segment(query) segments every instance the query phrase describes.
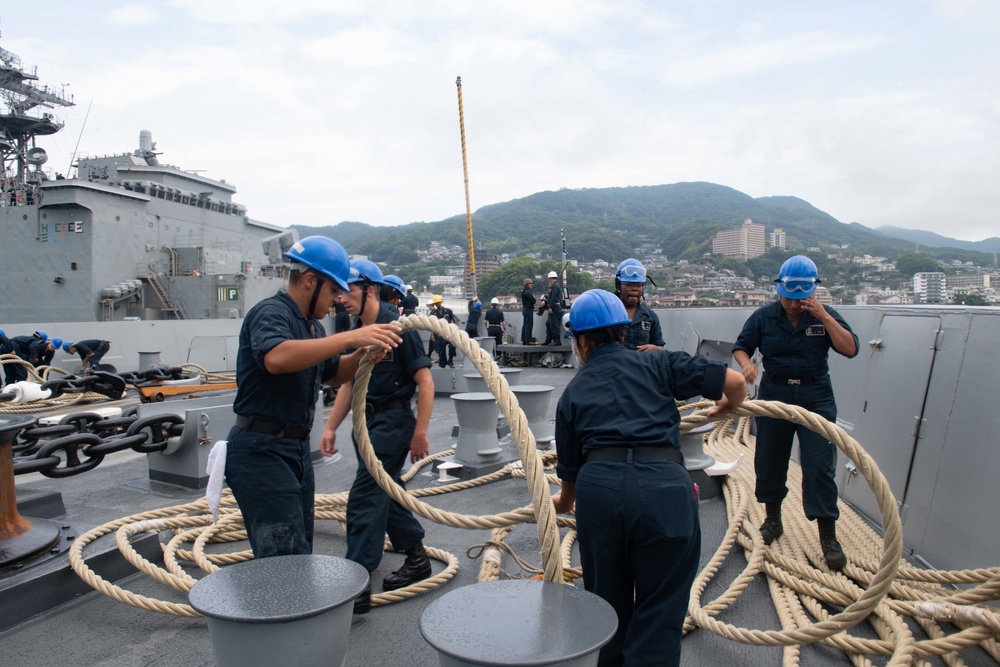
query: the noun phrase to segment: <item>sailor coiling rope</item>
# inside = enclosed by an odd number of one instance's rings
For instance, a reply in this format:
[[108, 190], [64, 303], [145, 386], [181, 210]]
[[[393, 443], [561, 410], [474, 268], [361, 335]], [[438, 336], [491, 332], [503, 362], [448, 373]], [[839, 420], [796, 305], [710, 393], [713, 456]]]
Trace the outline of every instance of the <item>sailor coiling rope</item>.
[[[1000, 567], [947, 573], [920, 570], [903, 562], [901, 524], [895, 501], [879, 469], [858, 443], [836, 425], [799, 407], [770, 402], [748, 401], [732, 415], [720, 419], [707, 439], [706, 449], [723, 460], [731, 460], [755, 445], [748, 418], [763, 415], [790, 420], [823, 434], [851, 459], [872, 490], [880, 508], [885, 537], [881, 538], [845, 505], [844, 535], [849, 561], [842, 574], [825, 568], [813, 531], [807, 531], [805, 517], [789, 516], [785, 538], [766, 548], [757, 529], [762, 512], [753, 498], [753, 471], [744, 465], [728, 477], [724, 488], [731, 525], [716, 552], [697, 577], [691, 596], [686, 631], [701, 628], [738, 642], [766, 646], [785, 646], [785, 664], [798, 664], [798, 646], [818, 642], [847, 651], [858, 661], [865, 655], [890, 655], [889, 665], [911, 664], [915, 656], [943, 655], [977, 644], [999, 662], [1000, 616], [994, 608], [973, 605], [1000, 599]], [[550, 485], [558, 481], [547, 470], [553, 463], [551, 453], [540, 454], [516, 399], [492, 358], [460, 329], [437, 318], [415, 315], [398, 320], [403, 329], [426, 329], [453, 342], [476, 365], [508, 421], [522, 460], [481, 478], [440, 487], [406, 491], [387, 478], [373, 452], [366, 431], [363, 404], [371, 364], [367, 361], [360, 366], [354, 390], [354, 430], [362, 460], [392, 499], [424, 517], [452, 527], [494, 529], [482, 552], [481, 581], [498, 578], [502, 572], [503, 540], [517, 524], [536, 522], [543, 564], [539, 571], [546, 581], [563, 581], [580, 573], [570, 562], [575, 535], [573, 518], [556, 516], [550, 497]], [[72, 544], [69, 560], [74, 570], [94, 588], [115, 599], [144, 609], [182, 616], [197, 616], [189, 605], [158, 600], [124, 590], [100, 578], [85, 563], [82, 552], [88, 543], [114, 531], [120, 551], [140, 570], [177, 591], [186, 592], [197, 581], [180, 566], [181, 561], [192, 562], [206, 572], [253, 557], [249, 550], [233, 553], [205, 553], [206, 544], [246, 540], [241, 517], [229, 492], [222, 496], [216, 524], [205, 500], [131, 516], [88, 531]], [[419, 499], [495, 481], [509, 475], [526, 477], [533, 505], [485, 517], [444, 512]], [[765, 575], [783, 630], [773, 631], [734, 627], [717, 619], [759, 574]], [[413, 586], [372, 597], [375, 606], [411, 597], [449, 580], [459, 568], [456, 556], [428, 547], [430, 556], [447, 564], [442, 572]], [[747, 566], [715, 600], [701, 601], [706, 589], [737, 542], [746, 552]], [[172, 531], [173, 537], [164, 547], [164, 567], [147, 562], [130, 546], [128, 536], [147, 531]], [[316, 518], [344, 522], [347, 492], [316, 496]], [[846, 630], [869, 618], [880, 636], [874, 640], [847, 635]], [[710, 421], [696, 404], [684, 419], [684, 431]], [[403, 476], [404, 483], [436, 458], [452, 453], [445, 451], [419, 461]], [[917, 641], [905, 621], [906, 616], [915, 618], [929, 638]], [[799, 470], [795, 464], [789, 469], [792, 494], [797, 493]], [[969, 591], [949, 588], [954, 583], [975, 584]], [[955, 624], [960, 632], [948, 634], [940, 623]], [[825, 605], [844, 607], [840, 613], [830, 615]], [[514, 563], [525, 569], [526, 561], [518, 556]], [[560, 540], [559, 527], [571, 528]], [[193, 541], [190, 551], [180, 548]]]

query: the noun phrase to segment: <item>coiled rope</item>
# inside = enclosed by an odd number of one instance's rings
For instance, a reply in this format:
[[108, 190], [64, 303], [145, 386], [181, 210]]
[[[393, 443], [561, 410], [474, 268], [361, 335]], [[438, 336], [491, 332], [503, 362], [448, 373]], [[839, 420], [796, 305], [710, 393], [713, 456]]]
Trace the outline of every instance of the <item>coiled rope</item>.
[[[993, 608], [967, 606], [1000, 598], [1000, 568], [954, 572], [926, 572], [903, 563], [901, 525], [893, 496], [876, 465], [854, 440], [833, 423], [800, 408], [775, 402], [749, 401], [730, 416], [721, 417], [708, 438], [707, 450], [722, 460], [732, 460], [755, 444], [749, 433], [749, 417], [768, 416], [787, 419], [823, 434], [852, 460], [876, 495], [886, 535], [883, 540], [843, 504], [840, 535], [850, 562], [841, 574], [825, 568], [814, 531], [798, 512], [788, 512], [785, 536], [766, 548], [756, 527], [763, 518], [761, 508], [753, 499], [753, 471], [745, 465], [729, 476], [724, 489], [731, 526], [715, 554], [699, 575], [692, 590], [686, 631], [701, 627], [723, 637], [748, 644], [785, 647], [785, 664], [798, 664], [798, 646], [818, 642], [846, 650], [855, 664], [869, 664], [865, 655], [892, 655], [889, 665], [906, 665], [918, 656], [944, 655], [948, 664], [962, 664], [953, 652], [976, 643], [1000, 662], [997, 640], [1000, 620]], [[362, 460], [380, 485], [397, 502], [428, 519], [456, 528], [494, 528], [484, 548], [480, 581], [500, 577], [505, 539], [516, 524], [537, 521], [544, 580], [563, 581], [563, 573], [579, 575], [569, 564], [575, 535], [573, 518], [556, 517], [549, 495], [554, 476], [546, 475], [544, 462], [515, 398], [492, 358], [460, 329], [437, 318], [415, 315], [398, 320], [404, 330], [423, 328], [445, 337], [472, 359], [508, 421], [522, 459], [486, 477], [443, 487], [405, 491], [386, 475], [372, 449], [362, 408], [372, 365], [367, 358], [359, 370], [353, 396], [354, 430]], [[87, 567], [81, 555], [85, 544], [114, 531], [120, 549], [138, 569], [183, 593], [196, 581], [179, 566], [178, 560], [190, 560], [206, 571], [251, 557], [249, 550], [231, 554], [205, 553], [207, 543], [243, 540], [246, 535], [232, 497], [225, 494], [219, 524], [212, 525], [205, 501], [136, 515], [103, 525], [77, 538], [70, 550], [71, 567], [92, 587], [113, 598], [144, 609], [183, 616], [198, 615], [187, 605], [160, 601], [130, 593], [101, 579]], [[533, 505], [490, 516], [470, 516], [438, 510], [417, 499], [491, 482], [508, 475], [527, 478]], [[765, 575], [783, 630], [767, 631], [735, 627], [717, 619], [759, 573]], [[737, 542], [744, 549], [748, 564], [719, 597], [703, 605], [700, 598]], [[162, 569], [136, 555], [127, 542], [130, 534], [170, 529], [175, 535], [165, 547]], [[431, 556], [448, 563], [444, 572], [409, 588], [373, 596], [375, 605], [404, 599], [449, 579], [459, 567], [456, 557], [430, 548]], [[316, 496], [316, 519], [344, 521], [347, 492]], [[868, 617], [881, 638], [871, 640], [848, 636], [845, 631]], [[801, 472], [794, 463], [789, 468], [789, 506], [795, 506]], [[700, 404], [684, 419], [683, 430], [711, 421]], [[903, 617], [914, 616], [931, 639], [916, 642]], [[421, 467], [450, 452], [440, 452], [414, 465], [403, 478], [404, 483]], [[974, 589], [958, 592], [942, 587], [953, 584], [976, 584]], [[940, 623], [954, 623], [961, 631], [948, 635]], [[572, 528], [560, 544], [558, 526]], [[831, 616], [823, 604], [845, 607]], [[181, 544], [194, 541], [191, 552], [179, 549]], [[519, 566], [531, 572], [525, 559], [515, 559]]]

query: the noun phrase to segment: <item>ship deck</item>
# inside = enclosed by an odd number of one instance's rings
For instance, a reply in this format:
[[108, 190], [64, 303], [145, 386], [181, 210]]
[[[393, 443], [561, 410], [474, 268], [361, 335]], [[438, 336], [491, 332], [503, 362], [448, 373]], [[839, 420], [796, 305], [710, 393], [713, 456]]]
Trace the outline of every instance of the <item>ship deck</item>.
[[[82, 665], [109, 667], [148, 665], [208, 666], [216, 664], [206, 623], [203, 618], [184, 618], [136, 609], [93, 591], [0, 633], [0, 660], [3, 664], [36, 667]], [[438, 665], [438, 654], [422, 639], [418, 626], [422, 609], [448, 591], [475, 583], [481, 562], [467, 555], [469, 548], [486, 542], [491, 531], [453, 528], [421, 519], [427, 531], [426, 545], [455, 554], [461, 565], [454, 579], [437, 589], [411, 600], [374, 608], [369, 615], [354, 617], [346, 665]], [[124, 453], [85, 474], [56, 481], [33, 474], [17, 477], [18, 491], [60, 491], [67, 510], [66, 521], [85, 526], [95, 526], [133, 514], [194, 501], [202, 494], [195, 492], [165, 492], [150, 488], [144, 456]], [[751, 646], [727, 640], [697, 628], [683, 639], [682, 665], [782, 665], [782, 648]], [[474, 488], [425, 499], [437, 508], [469, 514], [491, 514], [530, 505], [530, 493], [526, 481], [509, 477]], [[769, 630], [781, 629], [764, 577], [758, 576], [724, 614], [724, 620], [734, 625]], [[347, 419], [338, 432], [338, 443], [343, 456], [339, 461], [316, 465], [317, 493], [334, 493], [349, 490], [357, 461], [350, 445], [350, 423]], [[703, 534], [702, 565], [709, 561], [728, 528], [725, 502], [720, 497], [700, 502]], [[451, 398], [438, 395], [435, 402], [430, 434], [431, 453], [453, 448], [452, 429], [458, 423]], [[521, 383], [553, 385], [556, 389], [548, 409], [553, 418], [558, 397], [575, 370], [525, 368]], [[315, 553], [344, 555], [346, 537], [335, 521], [317, 521]], [[535, 525], [519, 525], [506, 540], [518, 555], [537, 566], [539, 562], [539, 544]], [[184, 597], [138, 573], [118, 582], [130, 591], [156, 598], [185, 603]], [[814, 645], [801, 648], [799, 659], [801, 665], [851, 665], [848, 655], [832, 648]], [[747, 564], [742, 551], [737, 548], [723, 562], [721, 575], [708, 587], [703, 599], [713, 599]], [[373, 578], [375, 593], [382, 577], [400, 565], [402, 555], [387, 553]], [[962, 651], [961, 656], [970, 665], [996, 664], [985, 652], [973, 647]], [[410, 489], [434, 486], [437, 474], [422, 471], [407, 485]], [[513, 576], [528, 576], [507, 556], [502, 567]], [[850, 631], [857, 636], [876, 637], [875, 631], [864, 624]], [[226, 545], [226, 551], [238, 551], [246, 545]]]

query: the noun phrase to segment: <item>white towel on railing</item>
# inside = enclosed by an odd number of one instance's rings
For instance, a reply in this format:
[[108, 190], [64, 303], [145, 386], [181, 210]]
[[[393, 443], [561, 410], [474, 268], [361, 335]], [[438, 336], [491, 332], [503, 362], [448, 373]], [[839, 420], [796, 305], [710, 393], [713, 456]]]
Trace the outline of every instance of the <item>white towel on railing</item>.
[[227, 452], [227, 441], [222, 440], [216, 442], [209, 452], [206, 471], [209, 476], [206, 492], [206, 498], [213, 515], [213, 522], [218, 522], [219, 507], [225, 476], [225, 467]]

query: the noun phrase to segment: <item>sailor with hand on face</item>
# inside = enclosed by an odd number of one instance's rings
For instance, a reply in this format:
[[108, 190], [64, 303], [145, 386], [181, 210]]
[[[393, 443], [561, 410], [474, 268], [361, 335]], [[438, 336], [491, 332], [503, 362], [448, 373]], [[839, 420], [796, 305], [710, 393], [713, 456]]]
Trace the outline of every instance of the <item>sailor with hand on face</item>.
[[[757, 379], [757, 368], [749, 359], [757, 349], [762, 353], [765, 370], [758, 398], [797, 405], [820, 415], [831, 422], [836, 422], [837, 408], [828, 369], [829, 349], [851, 359], [858, 354], [858, 338], [836, 310], [826, 307], [813, 297], [819, 279], [816, 264], [806, 256], [793, 256], [782, 265], [775, 285], [780, 300], [755, 311], [746, 322], [734, 346], [733, 354], [749, 383]], [[757, 417], [755, 461], [757, 501], [765, 504], [766, 518], [759, 530], [766, 545], [783, 535], [781, 504], [787, 494], [787, 476], [793, 436], [798, 436], [802, 474], [802, 491], [805, 514], [809, 520], [816, 520], [824, 559], [831, 569], [840, 570], [846, 565], [846, 557], [836, 536], [836, 522], [839, 517], [837, 485], [835, 481], [836, 447], [815, 431], [780, 418]]]

